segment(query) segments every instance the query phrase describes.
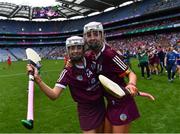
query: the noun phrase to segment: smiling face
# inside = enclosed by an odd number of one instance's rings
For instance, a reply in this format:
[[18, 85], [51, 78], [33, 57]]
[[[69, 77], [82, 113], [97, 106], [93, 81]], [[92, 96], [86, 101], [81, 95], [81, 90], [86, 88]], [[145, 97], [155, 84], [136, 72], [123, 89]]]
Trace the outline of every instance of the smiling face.
[[102, 32], [101, 31], [92, 30], [88, 31], [88, 32], [84, 34], [84, 37], [85, 41], [89, 48], [90, 49], [94, 51], [97, 51], [101, 49], [103, 45], [104, 38]]
[[75, 63], [80, 62], [82, 60], [84, 52], [84, 39], [81, 37], [77, 36], [73, 36], [69, 38], [67, 38], [66, 43], [66, 47], [68, 55], [72, 62]]
[[68, 47], [68, 54], [72, 62], [76, 62], [74, 63], [81, 61], [83, 57], [84, 49], [83, 50], [83, 45], [72, 45]]
[[84, 39], [86, 44], [90, 50], [92, 50], [96, 52], [99, 52], [103, 46], [104, 40], [104, 34], [103, 25], [99, 22], [91, 22], [87, 24], [84, 27], [84, 31], [82, 32], [84, 32], [83, 36], [84, 34]]

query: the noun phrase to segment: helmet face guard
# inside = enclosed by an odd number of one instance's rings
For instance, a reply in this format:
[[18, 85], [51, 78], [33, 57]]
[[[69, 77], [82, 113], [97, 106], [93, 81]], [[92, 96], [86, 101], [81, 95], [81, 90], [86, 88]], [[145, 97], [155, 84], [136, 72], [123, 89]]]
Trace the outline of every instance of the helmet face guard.
[[89, 48], [90, 49], [96, 51], [100, 50], [102, 48], [104, 40], [104, 32], [102, 24], [99, 22], [91, 22], [87, 24], [84, 27], [84, 37], [85, 41]]
[[95, 51], [101, 49], [102, 45], [103, 47], [103, 43], [104, 41], [103, 36], [101, 31], [96, 31], [90, 30], [92, 31], [87, 32], [84, 36], [86, 44], [88, 45], [89, 49]]
[[70, 58], [73, 63], [80, 61], [83, 57], [84, 51], [84, 39], [81, 37], [77, 36], [73, 36], [69, 38], [66, 40], [66, 49], [68, 54]]

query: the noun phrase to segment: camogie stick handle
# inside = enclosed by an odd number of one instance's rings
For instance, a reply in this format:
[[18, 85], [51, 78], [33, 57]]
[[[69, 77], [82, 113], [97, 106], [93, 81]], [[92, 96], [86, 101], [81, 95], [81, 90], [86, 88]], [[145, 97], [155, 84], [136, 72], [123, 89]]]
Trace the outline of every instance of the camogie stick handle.
[[29, 129], [33, 129], [34, 119], [34, 107], [33, 109], [34, 105], [34, 78], [33, 71], [29, 71], [28, 74], [29, 74], [28, 77], [29, 75], [28, 88], [28, 97], [27, 112], [27, 118], [22, 120], [21, 121], [22, 125], [26, 128]]
[[29, 76], [28, 91], [28, 105], [27, 116], [27, 120], [33, 120], [34, 118], [34, 114], [33, 116], [34, 110], [33, 112], [34, 100], [34, 77], [32, 73], [30, 72], [29, 71]]
[[[27, 119], [25, 119], [21, 120], [22, 125], [26, 128], [29, 129], [33, 129], [34, 119], [34, 71], [29, 71], [28, 74], [29, 78], [28, 85], [28, 97], [27, 112]], [[40, 56], [32, 49], [31, 48], [27, 48], [26, 50], [26, 54], [28, 62], [28, 64], [32, 64], [33, 65], [39, 69], [41, 68], [39, 67], [41, 67], [39, 63], [41, 60]]]

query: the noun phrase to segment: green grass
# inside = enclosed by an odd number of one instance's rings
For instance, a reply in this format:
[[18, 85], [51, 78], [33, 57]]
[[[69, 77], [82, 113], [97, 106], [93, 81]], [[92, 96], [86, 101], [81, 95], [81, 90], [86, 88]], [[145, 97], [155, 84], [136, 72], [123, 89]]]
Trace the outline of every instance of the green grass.
[[[73, 101], [69, 93], [69, 90], [65, 90], [61, 96], [56, 101], [52, 101], [49, 99], [35, 86], [34, 115], [35, 121], [33, 130], [28, 130], [23, 127], [21, 123], [21, 119], [26, 119], [27, 103], [27, 85], [28, 79], [26, 73], [26, 62], [13, 62], [10, 68], [7, 67], [6, 63], [0, 63], [0, 132], [3, 133], [52, 133], [81, 132], [77, 115], [76, 109], [76, 105]], [[138, 87], [143, 91], [149, 92], [153, 94], [157, 99], [153, 102], [141, 97], [136, 97], [136, 101], [139, 108], [142, 117], [132, 123], [131, 132], [136, 133], [161, 133], [175, 133], [180, 132], [180, 90], [180, 79], [176, 78], [174, 82], [172, 83], [167, 82], [167, 77], [165, 73], [161, 76], [157, 76], [153, 75], [152, 80], [148, 80], [141, 78], [140, 70], [137, 66], [137, 61], [133, 59], [133, 67], [138, 77]], [[49, 86], [53, 87], [58, 77], [59, 73], [63, 67], [63, 61], [59, 60], [43, 60], [41, 74], [43, 79]]]

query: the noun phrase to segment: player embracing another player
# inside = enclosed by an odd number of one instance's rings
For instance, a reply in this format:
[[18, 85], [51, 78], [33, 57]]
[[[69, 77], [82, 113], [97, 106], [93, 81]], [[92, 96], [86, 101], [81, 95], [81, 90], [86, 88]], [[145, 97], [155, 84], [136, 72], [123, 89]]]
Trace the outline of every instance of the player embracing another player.
[[[101, 74], [107, 77], [118, 84], [119, 85], [126, 88], [130, 90], [131, 94], [126, 96], [121, 99], [119, 99], [113, 96], [104, 90], [105, 91], [105, 95], [107, 99], [106, 121], [105, 128], [105, 133], [128, 133], [131, 122], [138, 118], [140, 116], [135, 102], [133, 96], [137, 94], [136, 81], [136, 76], [123, 61], [122, 56], [121, 56], [114, 50], [110, 47], [108, 45], [105, 40], [103, 27], [101, 23], [99, 22], [90, 22], [84, 26], [84, 36], [85, 42], [88, 48], [87, 54], [88, 56], [93, 62], [97, 70], [97, 74]], [[128, 77], [129, 82], [125, 84], [124, 77]]]
[[60, 74], [58, 79], [54, 87], [54, 88], [49, 87], [45, 82], [43, 82], [40, 76], [37, 71], [38, 70], [31, 65], [27, 65], [27, 71], [33, 71], [34, 75], [35, 81], [39, 87], [49, 98], [53, 100], [57, 99], [67, 86], [69, 86], [70, 92], [73, 99], [77, 104], [77, 108], [80, 125], [81, 129], [82, 129], [83, 133], [101, 133], [103, 132], [103, 128], [105, 116], [105, 105], [103, 95], [103, 88], [98, 79], [95, 68], [91, 62], [92, 61], [90, 61], [84, 57], [84, 40], [82, 37], [76, 36], [72, 36], [66, 40], [66, 47], [68, 56], [71, 61], [72, 66], [65, 66], [61, 73]]

